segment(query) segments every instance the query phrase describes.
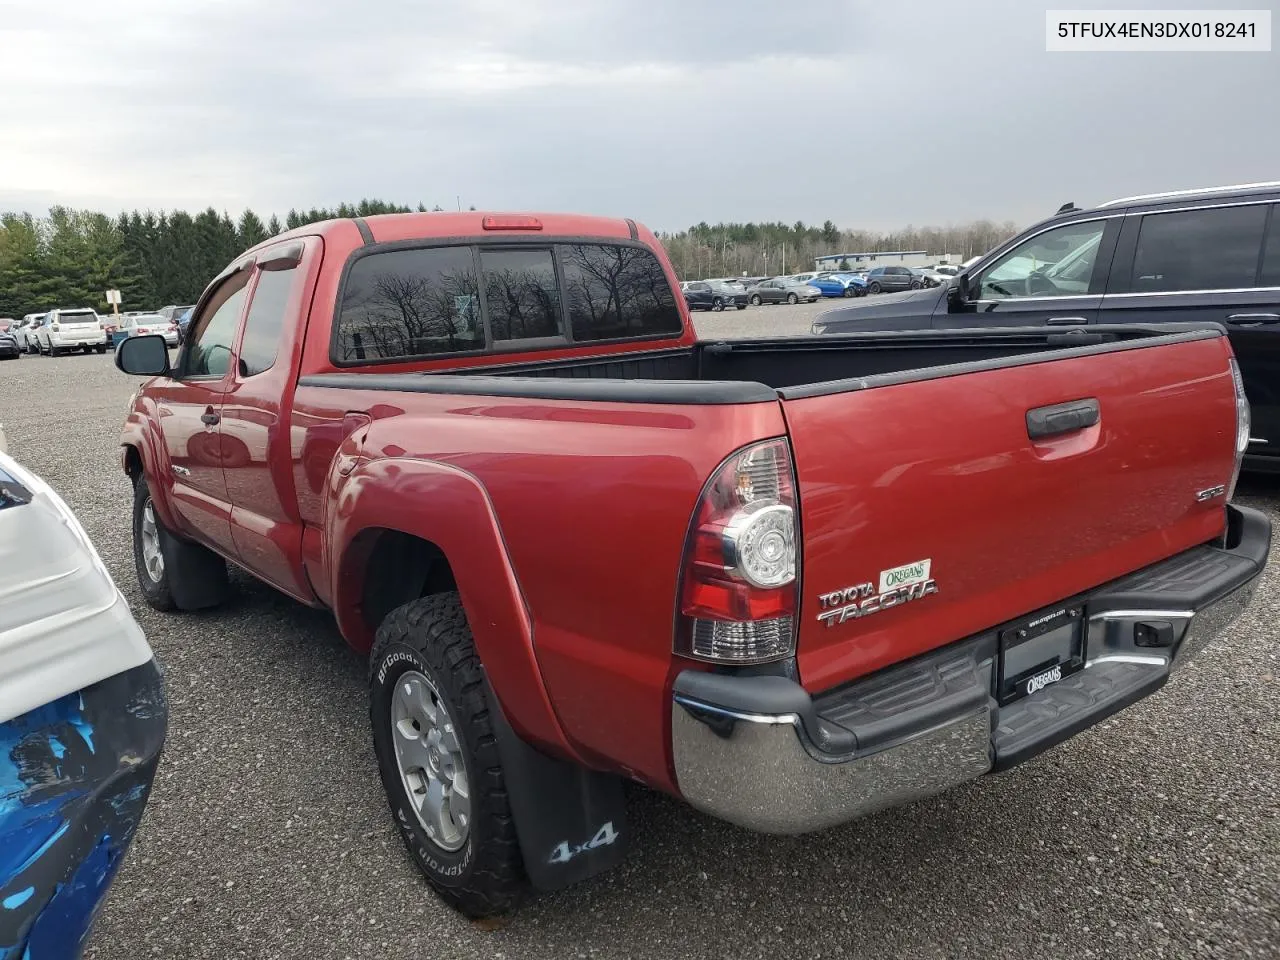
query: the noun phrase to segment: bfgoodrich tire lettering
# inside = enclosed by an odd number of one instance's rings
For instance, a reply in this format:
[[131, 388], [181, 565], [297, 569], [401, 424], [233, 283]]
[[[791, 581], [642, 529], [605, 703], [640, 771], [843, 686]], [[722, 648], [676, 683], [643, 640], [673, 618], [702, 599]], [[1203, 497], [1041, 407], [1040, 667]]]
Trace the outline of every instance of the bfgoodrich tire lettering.
[[[450, 592], [414, 600], [389, 613], [378, 630], [370, 662], [370, 714], [376, 758], [391, 811], [410, 854], [438, 895], [470, 918], [508, 912], [526, 892], [527, 882], [485, 692], [484, 675], [458, 594]], [[465, 843], [456, 850], [445, 849], [427, 834], [404, 782], [393, 742], [392, 709], [395, 687], [402, 678], [415, 672], [427, 677], [452, 720], [467, 772], [470, 817]]]

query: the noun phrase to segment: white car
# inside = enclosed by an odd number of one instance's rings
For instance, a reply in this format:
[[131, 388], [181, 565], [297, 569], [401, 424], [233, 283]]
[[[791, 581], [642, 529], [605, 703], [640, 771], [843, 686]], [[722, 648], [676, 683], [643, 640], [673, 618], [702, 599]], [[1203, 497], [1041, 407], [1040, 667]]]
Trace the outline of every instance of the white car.
[[16, 332], [19, 348], [28, 353], [37, 353], [36, 335], [38, 322], [46, 315], [42, 313], [31, 313], [23, 316], [18, 323]]
[[159, 314], [142, 314], [123, 317], [117, 329], [128, 336], [159, 335], [163, 336], [167, 345], [175, 348], [179, 342], [179, 336], [177, 324], [166, 319]]
[[50, 356], [57, 356], [63, 352], [76, 350], [104, 352], [110, 343], [105, 321], [93, 310], [88, 308], [71, 309], [56, 309], [49, 312], [37, 332], [37, 352]]
[[79, 957], [116, 863], [127, 851], [149, 795], [165, 735], [167, 711], [160, 672], [141, 629], [73, 512], [48, 485], [0, 452], [0, 638], [0, 746], [4, 775], [0, 780], [0, 888], [6, 895], [0, 905], [0, 945], [6, 957]]

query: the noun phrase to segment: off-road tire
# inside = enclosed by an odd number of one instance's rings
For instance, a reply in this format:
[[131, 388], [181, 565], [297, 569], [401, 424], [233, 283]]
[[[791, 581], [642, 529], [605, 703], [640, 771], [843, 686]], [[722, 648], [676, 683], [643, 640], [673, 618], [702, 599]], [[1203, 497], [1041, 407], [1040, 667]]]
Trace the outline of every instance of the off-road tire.
[[[370, 717], [378, 766], [394, 820], [413, 859], [438, 896], [465, 915], [476, 919], [508, 912], [522, 900], [528, 886], [487, 697], [485, 677], [458, 593], [451, 592], [420, 598], [391, 611], [379, 626], [370, 659]], [[408, 796], [397, 763], [391, 728], [392, 695], [399, 678], [410, 669], [425, 675], [434, 686], [457, 730], [471, 792], [471, 819], [465, 844], [456, 851], [447, 851], [427, 835]]]
[[148, 571], [142, 547], [142, 530], [144, 510], [151, 497], [145, 476], [139, 476], [134, 488], [133, 511], [133, 552], [139, 589], [150, 606], [159, 611], [194, 610], [215, 606], [224, 599], [228, 589], [226, 560], [201, 545], [177, 538], [166, 529], [153, 507], [163, 562], [163, 572], [157, 581]]

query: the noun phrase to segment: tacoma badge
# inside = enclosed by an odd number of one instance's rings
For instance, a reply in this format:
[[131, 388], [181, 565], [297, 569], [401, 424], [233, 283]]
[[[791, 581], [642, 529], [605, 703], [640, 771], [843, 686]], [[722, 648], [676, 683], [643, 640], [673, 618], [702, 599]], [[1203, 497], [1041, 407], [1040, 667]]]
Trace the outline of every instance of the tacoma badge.
[[[816, 618], [829, 627], [876, 613], [939, 592], [936, 580], [929, 578], [907, 583], [877, 593], [875, 583], [868, 582], [851, 586], [818, 596], [823, 610]], [[927, 578], [931, 561], [925, 560], [907, 567], [914, 567], [917, 577], [922, 572]], [[881, 583], [886, 581], [886, 574], [906, 569], [896, 567], [894, 571], [886, 571], [881, 573]]]

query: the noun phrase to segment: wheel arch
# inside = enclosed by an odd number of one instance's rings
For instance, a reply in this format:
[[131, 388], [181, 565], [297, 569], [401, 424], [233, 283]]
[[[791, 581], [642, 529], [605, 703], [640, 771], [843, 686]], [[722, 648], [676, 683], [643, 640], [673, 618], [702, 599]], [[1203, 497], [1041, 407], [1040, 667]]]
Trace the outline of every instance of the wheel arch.
[[380, 620], [399, 605], [438, 592], [457, 589], [487, 676], [511, 724], [522, 737], [572, 759], [580, 759], [566, 739], [543, 682], [534, 647], [533, 622], [509, 556], [493, 505], [478, 478], [452, 465], [409, 458], [387, 458], [361, 463], [327, 498], [332, 507], [326, 522], [326, 543], [333, 552], [329, 572], [333, 609], [343, 636], [356, 651], [369, 653]]

